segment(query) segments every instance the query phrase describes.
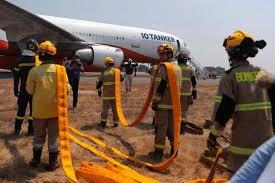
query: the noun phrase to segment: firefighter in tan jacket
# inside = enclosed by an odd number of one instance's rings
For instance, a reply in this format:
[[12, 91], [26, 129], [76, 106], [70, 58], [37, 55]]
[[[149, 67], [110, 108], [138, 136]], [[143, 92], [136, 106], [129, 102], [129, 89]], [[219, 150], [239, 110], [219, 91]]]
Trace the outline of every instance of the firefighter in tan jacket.
[[189, 52], [187, 50], [183, 50], [177, 54], [177, 58], [180, 69], [181, 67], [182, 75], [182, 81], [180, 97], [181, 101], [181, 110], [182, 116], [181, 131], [180, 129], [181, 134], [183, 134], [187, 126], [187, 115], [188, 109], [190, 104], [193, 104], [193, 99], [194, 101], [197, 97], [196, 84], [196, 78], [193, 70], [192, 67], [187, 65], [187, 61], [191, 59], [189, 56]]
[[254, 57], [258, 52], [258, 48], [262, 49], [266, 45], [265, 41], [254, 41], [251, 35], [242, 31], [237, 31], [229, 36], [224, 42], [224, 46], [228, 54], [231, 67], [222, 77], [218, 88], [218, 92], [215, 100], [215, 104], [213, 118], [214, 123], [211, 127], [207, 145], [210, 150], [216, 150], [218, 145], [216, 138], [221, 135], [229, 119], [233, 118], [232, 133], [232, 140], [230, 146], [226, 149], [227, 155], [227, 166], [232, 172], [236, 172], [254, 151], [259, 146], [273, 135], [273, 131], [271, 117], [271, 107], [266, 90], [256, 86], [257, 75], [261, 72], [261, 68], [251, 65], [247, 60], [248, 57]]
[[[153, 82], [157, 72], [158, 68], [158, 64], [153, 64], [155, 65], [152, 65], [148, 72], [149, 73], [151, 78], [151, 82]], [[153, 114], [153, 118], [152, 125], [155, 125], [155, 117], [154, 116], [156, 115]]]
[[[115, 62], [114, 58], [110, 57], [106, 57], [105, 60], [106, 69], [99, 76], [96, 88], [98, 92], [99, 97], [102, 97], [102, 109], [100, 126], [103, 128], [106, 128], [108, 113], [109, 108], [111, 107], [113, 114], [113, 121], [114, 127], [118, 126], [119, 121], [116, 109], [115, 90], [115, 70], [114, 66]], [[103, 93], [101, 89], [103, 85]], [[121, 75], [122, 81], [123, 79]]]
[[[156, 163], [162, 161], [163, 153], [164, 153], [166, 136], [167, 136], [170, 142], [171, 150], [170, 154], [174, 154], [173, 149], [174, 134], [173, 127], [173, 115], [172, 106], [171, 95], [168, 83], [167, 72], [164, 66], [160, 64], [154, 83], [154, 94], [152, 104], [152, 108], [155, 112], [155, 128], [156, 134], [155, 138], [154, 151], [148, 154], [153, 158]], [[174, 64], [174, 71], [176, 72], [177, 82], [178, 87], [180, 92], [181, 80], [181, 71], [179, 67], [173, 58], [173, 54], [174, 50], [172, 46], [167, 44], [163, 44], [158, 47], [158, 53], [162, 62], [169, 62]]]

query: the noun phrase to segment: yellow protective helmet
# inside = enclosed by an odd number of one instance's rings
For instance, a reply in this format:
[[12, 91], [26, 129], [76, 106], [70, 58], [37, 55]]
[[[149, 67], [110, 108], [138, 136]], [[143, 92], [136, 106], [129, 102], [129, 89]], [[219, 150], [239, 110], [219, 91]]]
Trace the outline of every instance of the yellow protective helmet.
[[44, 53], [46, 54], [55, 55], [57, 51], [57, 49], [53, 43], [49, 41], [44, 41], [46, 42], [43, 42], [39, 45], [38, 50], [38, 52]]
[[107, 57], [104, 59], [105, 63], [110, 64], [115, 64], [115, 62], [114, 58], [110, 57]]
[[245, 38], [249, 38], [254, 41], [253, 37], [249, 34], [247, 32], [241, 31], [237, 31], [227, 37], [224, 41], [223, 46], [227, 49], [233, 47], [240, 46], [243, 41]]
[[165, 53], [174, 52], [174, 48], [169, 44], [161, 44], [158, 48], [157, 52], [160, 54], [161, 53]]

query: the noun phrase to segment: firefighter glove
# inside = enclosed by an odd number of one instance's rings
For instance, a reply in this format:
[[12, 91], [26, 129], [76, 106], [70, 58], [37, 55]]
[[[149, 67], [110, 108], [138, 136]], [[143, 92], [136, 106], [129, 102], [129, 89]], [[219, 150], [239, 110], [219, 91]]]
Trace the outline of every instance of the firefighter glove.
[[158, 104], [154, 102], [153, 102], [151, 107], [153, 111], [156, 111], [158, 108]]
[[193, 100], [196, 100], [197, 98], [197, 91], [196, 90], [192, 90], [192, 94], [191, 95]]
[[209, 150], [214, 151], [218, 149], [219, 145], [216, 138], [218, 138], [216, 136], [211, 133], [210, 132], [207, 142], [207, 148], [208, 146]]
[[98, 96], [101, 97], [102, 95], [102, 91], [98, 91]]

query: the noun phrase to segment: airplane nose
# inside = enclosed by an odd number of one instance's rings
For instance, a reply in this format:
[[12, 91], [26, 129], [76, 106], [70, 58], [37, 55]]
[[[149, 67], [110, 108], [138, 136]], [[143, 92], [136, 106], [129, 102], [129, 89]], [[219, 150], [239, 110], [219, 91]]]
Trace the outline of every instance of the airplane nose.
[[1, 40], [0, 41], [0, 50], [7, 50], [9, 47], [9, 45], [7, 41]]

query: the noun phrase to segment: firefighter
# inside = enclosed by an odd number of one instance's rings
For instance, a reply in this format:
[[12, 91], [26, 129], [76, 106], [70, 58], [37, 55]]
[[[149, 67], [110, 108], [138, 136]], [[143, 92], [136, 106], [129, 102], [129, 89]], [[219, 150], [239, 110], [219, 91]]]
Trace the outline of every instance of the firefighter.
[[[59, 167], [58, 156], [58, 124], [57, 101], [57, 91], [56, 68], [54, 59], [54, 55], [56, 54], [57, 50], [54, 44], [49, 41], [45, 41], [39, 45], [38, 50], [39, 60], [42, 61], [42, 64], [32, 69], [29, 74], [26, 85], [26, 89], [29, 94], [33, 96], [33, 107], [34, 129], [33, 152], [33, 158], [30, 162], [30, 166], [37, 167], [40, 163], [41, 156], [43, 147], [47, 133], [48, 135], [49, 164], [46, 168], [50, 171], [53, 171]], [[68, 83], [68, 85], [68, 91], [70, 88]]]
[[[29, 104], [30, 112], [28, 119], [29, 126], [28, 127], [28, 135], [33, 135], [34, 131], [33, 127], [32, 108], [32, 97], [25, 91], [26, 82], [29, 72], [35, 65], [35, 58], [38, 47], [38, 43], [34, 39], [30, 39], [26, 41], [26, 48], [22, 53], [21, 57], [17, 60], [17, 63], [14, 70], [14, 95], [19, 98], [17, 102], [18, 106], [17, 115], [15, 118], [14, 136], [19, 136], [20, 134], [22, 124], [25, 118], [26, 109], [28, 104]], [[18, 90], [19, 86], [19, 82], [20, 84], [20, 89]]]
[[257, 75], [262, 72], [260, 68], [250, 64], [247, 59], [250, 57], [255, 57], [258, 52], [258, 48], [262, 49], [266, 45], [265, 41], [255, 41], [251, 35], [242, 31], [236, 31], [224, 40], [224, 44], [223, 45], [229, 57], [229, 62], [232, 66], [222, 77], [218, 89], [217, 95], [215, 98], [215, 103], [213, 117], [213, 124], [210, 129], [210, 133], [208, 138], [207, 145], [210, 150], [215, 151], [218, 145], [216, 138], [221, 135], [229, 119], [233, 118], [232, 135], [232, 141], [230, 145], [226, 150], [227, 158], [226, 159], [227, 166], [232, 172], [236, 172], [254, 151], [258, 147], [265, 141], [269, 139], [273, 134], [271, 116], [271, 107], [266, 90], [256, 86]]
[[[169, 87], [168, 83], [167, 72], [164, 66], [160, 65], [158, 69], [154, 83], [154, 94], [152, 104], [152, 108], [155, 112], [155, 130], [156, 134], [155, 138], [154, 151], [149, 153], [149, 157], [150, 155], [156, 163], [162, 161], [163, 153], [164, 153], [166, 136], [167, 136], [170, 142], [171, 149], [170, 154], [171, 155], [174, 153], [173, 148], [174, 135], [173, 120], [173, 116], [171, 96]], [[179, 67], [176, 63], [174, 59], [173, 54], [174, 50], [172, 46], [168, 44], [163, 44], [158, 47], [158, 52], [161, 62], [168, 62], [173, 63], [176, 74], [177, 80], [177, 84], [180, 92], [181, 80], [181, 71]]]
[[195, 74], [192, 68], [192, 67], [187, 65], [187, 61], [192, 59], [189, 56], [190, 53], [186, 50], [183, 50], [177, 54], [177, 60], [182, 72], [182, 81], [180, 97], [181, 97], [181, 106], [182, 120], [180, 132], [183, 134], [187, 126], [187, 115], [188, 109], [190, 104], [193, 104], [193, 99], [194, 101], [197, 97], [196, 84], [196, 79]]
[[133, 74], [135, 70], [138, 65], [137, 63], [133, 63], [132, 59], [130, 58], [129, 58], [127, 63], [124, 63], [120, 66], [125, 67], [125, 80], [126, 92], [130, 92], [132, 88], [133, 76]]
[[67, 72], [70, 85], [72, 86], [73, 96], [73, 108], [74, 110], [77, 106], [78, 98], [78, 93], [80, 77], [80, 72], [84, 73], [84, 68], [82, 64], [78, 55], [75, 55], [72, 61], [67, 65], [69, 67], [67, 68], [66, 68], [68, 72]]
[[[106, 128], [108, 113], [109, 108], [111, 107], [113, 114], [113, 127], [117, 127], [119, 122], [119, 121], [116, 109], [115, 90], [115, 70], [114, 66], [115, 62], [114, 58], [110, 57], [106, 57], [104, 61], [105, 61], [105, 64], [106, 68], [100, 75], [97, 83], [96, 88], [98, 91], [98, 96], [103, 98], [102, 99], [102, 106], [101, 121], [99, 125], [104, 129]], [[121, 80], [123, 80], [122, 74], [121, 76]], [[103, 85], [103, 93], [101, 89]]]
[[[151, 79], [151, 81], [152, 83], [156, 75], [158, 67], [158, 64], [151, 64], [151, 66], [149, 70], [148, 71], [149, 75], [150, 73]], [[153, 118], [152, 125], [156, 126], [155, 125], [155, 118], [153, 114]]]

